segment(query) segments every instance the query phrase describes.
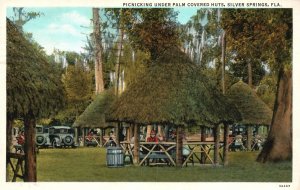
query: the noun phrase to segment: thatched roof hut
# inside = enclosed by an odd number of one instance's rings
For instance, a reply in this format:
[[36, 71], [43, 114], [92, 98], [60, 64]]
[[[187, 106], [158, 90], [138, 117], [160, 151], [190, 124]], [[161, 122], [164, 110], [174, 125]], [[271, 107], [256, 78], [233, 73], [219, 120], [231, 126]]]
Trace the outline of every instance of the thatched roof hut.
[[96, 128], [104, 128], [108, 127], [113, 126], [112, 124], [106, 121], [106, 116], [107, 118], [108, 111], [114, 99], [114, 95], [110, 92], [106, 91], [96, 96], [94, 100], [85, 110], [75, 121], [73, 125], [73, 127], [77, 127]]
[[[134, 137], [138, 136], [138, 129], [139, 125], [152, 124], [169, 124], [177, 126], [176, 149], [176, 165], [181, 166], [182, 160], [182, 127], [188, 124], [201, 125], [211, 127], [215, 127], [215, 136], [214, 163], [218, 164], [219, 142], [219, 124], [223, 122], [230, 123], [240, 119], [240, 114], [234, 105], [230, 105], [222, 94], [218, 90], [213, 87], [197, 65], [191, 62], [187, 56], [177, 48], [171, 48], [162, 53], [160, 57], [145, 69], [145, 73], [137, 78], [123, 93], [115, 102], [111, 107], [110, 118], [118, 121], [122, 121], [134, 124]], [[134, 145], [134, 162], [139, 163], [139, 145], [138, 138], [135, 138]], [[224, 156], [224, 160], [227, 160], [227, 156]]]
[[22, 34], [14, 24], [7, 18], [7, 69], [6, 73], [7, 105], [7, 113], [15, 118], [18, 117], [25, 117], [29, 112], [33, 113], [35, 117], [47, 116], [51, 113], [58, 110], [63, 102], [64, 97], [60, 90], [63, 89], [62, 83], [55, 69], [46, 59], [38, 48], [37, 48], [24, 38]]
[[198, 66], [192, 63], [183, 52], [176, 48], [166, 50], [166, 52], [151, 65], [146, 68], [144, 75], [140, 75], [136, 81], [131, 84], [113, 105], [111, 111], [111, 118], [119, 121], [123, 121], [131, 123], [147, 124], [162, 123], [171, 123], [177, 125], [184, 125], [188, 123], [194, 123], [198, 125], [213, 126], [222, 122], [232, 122], [239, 119], [240, 115], [236, 108], [228, 103], [225, 98], [218, 90], [211, 86], [209, 81], [201, 72]]
[[242, 118], [242, 119], [239, 123], [243, 124], [252, 125], [261, 124], [266, 125], [270, 125], [272, 117], [272, 110], [261, 100], [253, 89], [248, 85], [241, 81], [240, 81], [232, 85], [227, 94], [227, 96], [233, 104], [235, 104], [241, 114]]

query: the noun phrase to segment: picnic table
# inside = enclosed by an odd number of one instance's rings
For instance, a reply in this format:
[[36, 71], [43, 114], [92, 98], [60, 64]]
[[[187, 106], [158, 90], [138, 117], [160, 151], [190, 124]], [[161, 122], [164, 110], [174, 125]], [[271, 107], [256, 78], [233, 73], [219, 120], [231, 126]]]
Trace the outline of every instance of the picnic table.
[[101, 136], [93, 135], [87, 135], [86, 137], [85, 135], [85, 140], [87, 145], [93, 145], [94, 143], [98, 146], [101, 147], [101, 145], [100, 140]]
[[[210, 152], [214, 150], [215, 146], [215, 143], [213, 142], [200, 142], [194, 141], [196, 142], [184, 142], [183, 144], [184, 146], [188, 146], [190, 150], [190, 153], [186, 156], [185, 160], [182, 165], [182, 166], [187, 165], [188, 162], [192, 162], [193, 166], [194, 164], [194, 158], [198, 160], [200, 164], [205, 164], [206, 159], [207, 160], [210, 162], [207, 164], [214, 164], [214, 162], [212, 158], [211, 157]], [[220, 143], [219, 151], [219, 155], [222, 160], [223, 160], [223, 154], [222, 154], [224, 143]], [[204, 156], [204, 160], [201, 160], [201, 154], [205, 155]], [[201, 162], [205, 161], [204, 162], [204, 163]]]
[[133, 165], [133, 144], [132, 144], [128, 141], [122, 141], [121, 140], [120, 145], [122, 148], [124, 152], [124, 159], [125, 161], [126, 157], [129, 157], [131, 165], [132, 163]]
[[[140, 149], [139, 156], [140, 160], [139, 164], [140, 166], [145, 164], [149, 165], [150, 159], [152, 162], [152, 164], [167, 164], [172, 166], [176, 166], [176, 142], [140, 142]], [[212, 156], [210, 152], [214, 150], [215, 145], [214, 142], [207, 142], [191, 141], [183, 142], [183, 148], [187, 148], [188, 146], [189, 152], [187, 155], [183, 155], [183, 160], [182, 166], [187, 166], [188, 162], [194, 164], [198, 160], [200, 164], [204, 164], [201, 158], [201, 154], [205, 155], [204, 156], [204, 163], [207, 159], [209, 164], [214, 164]], [[133, 157], [133, 145], [128, 141], [123, 141], [119, 143], [123, 149], [124, 153], [124, 159], [129, 156], [131, 164]], [[219, 151], [219, 155], [222, 161], [223, 159], [223, 152], [222, 154], [224, 143], [220, 143]]]
[[140, 155], [139, 155], [141, 160], [139, 164], [140, 166], [144, 164], [146, 160], [149, 161], [150, 159], [158, 161], [164, 161], [164, 163], [169, 164], [174, 166], [176, 165], [174, 156], [175, 157], [174, 153], [176, 152], [176, 143], [174, 142], [140, 142], [140, 149], [141, 147]]

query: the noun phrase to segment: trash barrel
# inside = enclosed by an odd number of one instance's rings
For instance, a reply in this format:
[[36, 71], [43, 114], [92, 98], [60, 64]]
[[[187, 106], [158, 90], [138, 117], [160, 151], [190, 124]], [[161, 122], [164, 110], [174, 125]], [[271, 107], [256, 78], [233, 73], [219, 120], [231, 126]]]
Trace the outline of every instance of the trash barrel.
[[123, 149], [120, 147], [107, 147], [107, 158], [106, 156], [107, 162], [107, 166], [110, 167], [123, 167], [124, 165], [124, 156]]

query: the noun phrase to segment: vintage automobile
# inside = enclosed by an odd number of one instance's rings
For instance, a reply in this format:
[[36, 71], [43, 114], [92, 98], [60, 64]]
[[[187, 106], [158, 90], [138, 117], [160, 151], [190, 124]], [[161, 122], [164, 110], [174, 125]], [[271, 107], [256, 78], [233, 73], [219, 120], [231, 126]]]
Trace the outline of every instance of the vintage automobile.
[[74, 129], [68, 126], [53, 126], [49, 127], [49, 136], [51, 144], [53, 148], [60, 147], [72, 147], [74, 148], [78, 146], [74, 139]]
[[49, 135], [49, 127], [44, 126], [40, 125], [36, 125], [36, 145], [39, 147], [49, 147], [51, 145]]

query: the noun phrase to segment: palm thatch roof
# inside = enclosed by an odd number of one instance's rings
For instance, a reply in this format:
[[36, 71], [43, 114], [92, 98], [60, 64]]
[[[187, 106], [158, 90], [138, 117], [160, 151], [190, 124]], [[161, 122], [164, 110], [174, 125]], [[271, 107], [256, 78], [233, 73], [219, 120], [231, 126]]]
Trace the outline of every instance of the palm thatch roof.
[[60, 78], [52, 65], [48, 63], [46, 59], [38, 49], [23, 37], [22, 33], [17, 28], [8, 18], [7, 20], [7, 73], [6, 77], [7, 101], [7, 113], [15, 117], [22, 117], [30, 112], [36, 116], [45, 116], [59, 109], [63, 102], [64, 97], [62, 91], [63, 87]]
[[159, 59], [146, 68], [144, 75], [140, 75], [136, 81], [131, 84], [112, 106], [111, 111], [111, 119], [122, 121], [144, 124], [163, 123], [172, 123], [178, 125], [184, 125], [188, 123], [194, 123], [199, 125], [213, 126], [224, 121], [232, 122], [239, 119], [240, 115], [236, 108], [228, 103], [226, 99], [218, 90], [211, 86], [209, 82], [201, 72], [198, 66], [192, 63], [186, 55], [177, 48], [166, 50]]
[[253, 89], [248, 85], [241, 81], [240, 81], [232, 85], [227, 94], [227, 95], [231, 102], [235, 104], [241, 114], [242, 118], [241, 124], [257, 124], [270, 125], [272, 117], [272, 110], [261, 100]]
[[73, 125], [73, 127], [77, 127], [98, 128], [103, 128], [111, 126], [114, 126], [110, 123], [106, 121], [107, 114], [112, 102], [113, 102], [114, 98], [114, 96], [111, 92], [105, 91], [95, 97], [94, 101], [88, 106], [85, 110], [75, 121]]

